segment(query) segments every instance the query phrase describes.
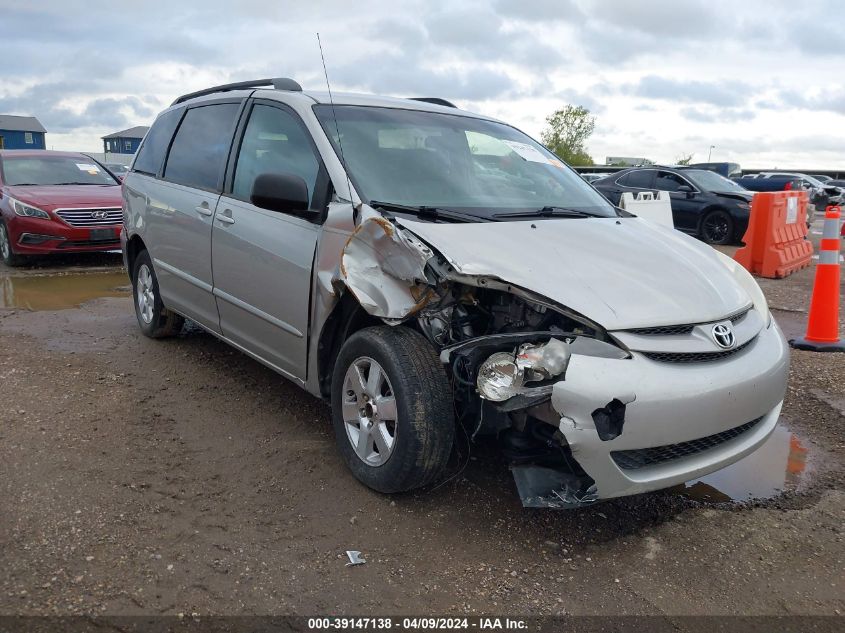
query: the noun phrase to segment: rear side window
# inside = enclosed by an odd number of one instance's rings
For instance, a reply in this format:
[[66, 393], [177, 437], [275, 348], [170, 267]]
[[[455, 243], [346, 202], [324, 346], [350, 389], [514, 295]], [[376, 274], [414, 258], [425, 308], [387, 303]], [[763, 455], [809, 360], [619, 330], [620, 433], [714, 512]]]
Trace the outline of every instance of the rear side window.
[[662, 191], [677, 192], [681, 186], [689, 186], [688, 183], [678, 176], [670, 172], [660, 171], [657, 176], [656, 182], [654, 188]]
[[618, 180], [619, 184], [629, 187], [636, 188], [650, 188], [652, 184], [652, 180], [655, 172], [652, 170], [634, 170], [623, 176]]
[[177, 132], [170, 150], [164, 174], [165, 179], [176, 183], [208, 190], [217, 190], [229, 150], [237, 115], [240, 106], [237, 102], [196, 107], [188, 110]]
[[133, 166], [133, 171], [139, 172], [151, 175], [157, 175], [162, 164], [169, 144], [182, 113], [183, 109], [176, 109], [164, 113], [157, 118], [152, 127], [147, 133], [139, 150]]

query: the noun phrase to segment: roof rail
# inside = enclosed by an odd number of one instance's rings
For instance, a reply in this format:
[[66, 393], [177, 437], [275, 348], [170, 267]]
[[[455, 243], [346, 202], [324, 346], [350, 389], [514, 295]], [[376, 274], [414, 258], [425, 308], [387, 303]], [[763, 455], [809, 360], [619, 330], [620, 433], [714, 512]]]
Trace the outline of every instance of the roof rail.
[[457, 106], [449, 101], [438, 97], [414, 97], [408, 99], [423, 102], [449, 107], [457, 109]]
[[301, 85], [294, 80], [289, 78], [269, 78], [265, 79], [261, 79], [238, 82], [216, 86], [183, 95], [177, 98], [171, 105], [175, 105], [197, 97], [234, 90], [267, 87], [272, 86], [274, 89], [298, 92], [302, 91]]

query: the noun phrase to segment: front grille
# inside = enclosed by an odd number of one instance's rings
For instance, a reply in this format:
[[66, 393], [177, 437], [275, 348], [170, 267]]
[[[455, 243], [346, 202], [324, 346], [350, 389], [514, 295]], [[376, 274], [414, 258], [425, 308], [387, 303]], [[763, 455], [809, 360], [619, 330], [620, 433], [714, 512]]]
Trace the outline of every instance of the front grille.
[[715, 447], [739, 436], [755, 427], [763, 418], [762, 416], [740, 426], [707, 437], [676, 444], [649, 448], [611, 452], [610, 454], [615, 463], [624, 470], [634, 470], [651, 466], [694, 455]]
[[[694, 324], [689, 324], [649, 327], [631, 329], [626, 331], [633, 334], [651, 336], [682, 335], [691, 333], [696, 325], [701, 325], [705, 323], [698, 323]], [[717, 323], [721, 321], [728, 320], [735, 324], [742, 320], [752, 308], [750, 306], [727, 316], [719, 321], [713, 321], [707, 323]]]
[[[65, 209], [57, 210], [56, 213], [59, 217], [70, 225], [76, 227], [90, 227], [109, 226], [121, 224], [122, 220], [122, 210], [119, 208], [96, 208], [94, 209]], [[107, 216], [100, 218], [94, 215], [101, 215], [104, 211]]]
[[737, 354], [751, 344], [756, 339], [752, 338], [747, 342], [732, 349], [714, 352], [696, 352], [692, 353], [672, 352], [640, 352], [649, 359], [661, 362], [674, 363], [691, 363], [710, 362], [723, 359]]

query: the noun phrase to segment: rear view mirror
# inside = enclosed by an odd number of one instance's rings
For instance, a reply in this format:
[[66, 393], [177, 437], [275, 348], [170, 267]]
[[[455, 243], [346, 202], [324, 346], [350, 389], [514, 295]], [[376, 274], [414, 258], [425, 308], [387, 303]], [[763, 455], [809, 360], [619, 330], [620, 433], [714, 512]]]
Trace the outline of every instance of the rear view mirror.
[[288, 173], [265, 173], [257, 176], [253, 184], [250, 200], [257, 207], [273, 211], [284, 212], [297, 212], [301, 215], [307, 215], [309, 208], [309, 200], [308, 187], [304, 179], [296, 175]]

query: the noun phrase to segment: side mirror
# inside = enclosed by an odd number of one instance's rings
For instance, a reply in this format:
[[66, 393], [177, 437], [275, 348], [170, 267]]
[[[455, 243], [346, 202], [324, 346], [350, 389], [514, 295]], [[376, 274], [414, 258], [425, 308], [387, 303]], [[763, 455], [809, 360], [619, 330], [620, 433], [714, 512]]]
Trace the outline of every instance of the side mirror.
[[693, 196], [693, 188], [688, 185], [680, 185], [677, 189], [678, 192], [685, 193], [688, 198]]
[[257, 207], [273, 211], [295, 213], [302, 215], [310, 215], [308, 187], [304, 179], [296, 175], [288, 173], [266, 173], [258, 175], [253, 184], [250, 200]]

